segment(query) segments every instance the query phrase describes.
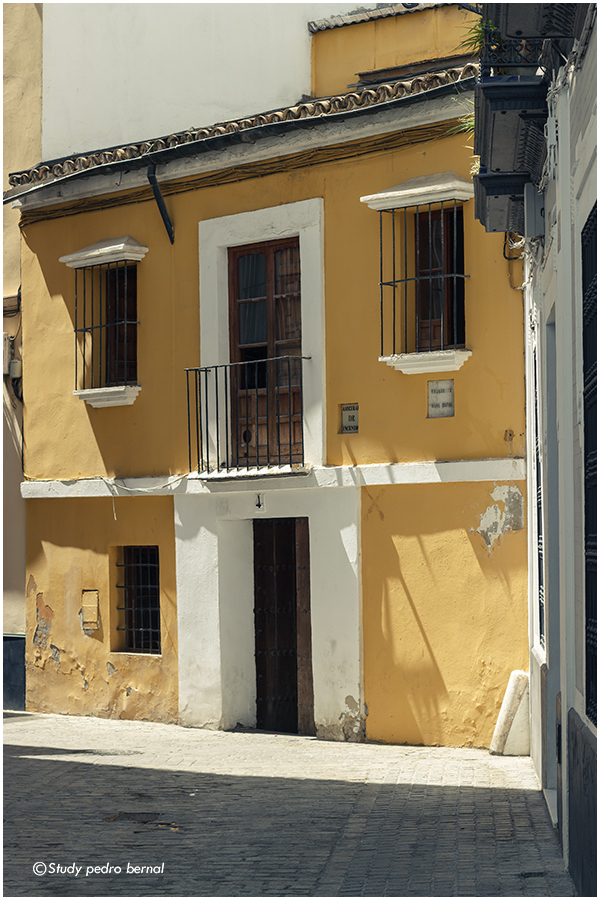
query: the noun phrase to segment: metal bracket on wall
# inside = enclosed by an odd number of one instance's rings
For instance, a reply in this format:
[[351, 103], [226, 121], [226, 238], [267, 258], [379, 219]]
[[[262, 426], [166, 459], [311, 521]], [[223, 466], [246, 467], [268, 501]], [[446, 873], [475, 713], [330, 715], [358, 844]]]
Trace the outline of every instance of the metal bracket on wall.
[[147, 176], [152, 189], [162, 218], [171, 243], [174, 244], [174, 232], [173, 225], [168, 212], [155, 175], [156, 168], [155, 164], [151, 164], [148, 169]]

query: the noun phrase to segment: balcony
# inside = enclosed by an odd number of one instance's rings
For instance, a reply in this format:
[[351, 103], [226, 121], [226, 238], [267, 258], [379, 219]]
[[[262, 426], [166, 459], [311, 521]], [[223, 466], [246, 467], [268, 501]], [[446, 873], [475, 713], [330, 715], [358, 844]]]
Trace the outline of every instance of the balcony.
[[543, 62], [544, 41], [540, 38], [532, 38], [527, 36], [512, 38], [506, 36], [497, 28], [486, 25], [484, 29], [484, 39], [480, 59], [481, 76], [501, 76], [524, 77], [535, 76], [536, 72]]
[[509, 76], [483, 77], [475, 89], [475, 113], [476, 125], [474, 151], [489, 173], [527, 173], [533, 182], [539, 182], [546, 153], [544, 129], [548, 116], [547, 96], [548, 86], [541, 75], [527, 76]]
[[534, 37], [519, 31], [513, 37], [501, 32], [493, 19], [491, 25], [484, 25], [484, 39], [480, 60], [481, 77], [475, 93], [475, 152], [480, 158], [480, 173], [474, 177], [475, 197], [475, 217], [480, 220], [488, 232], [524, 232], [524, 193], [526, 184], [537, 184], [541, 179], [546, 153], [544, 127], [548, 117], [547, 98], [548, 83], [543, 71], [545, 64], [544, 41], [538, 34]]
[[303, 382], [303, 362], [310, 357], [283, 356], [270, 359], [186, 369], [189, 471], [204, 477], [223, 477], [241, 475], [304, 471]]
[[524, 198], [525, 186], [530, 183], [528, 174], [511, 172], [503, 173], [487, 173], [483, 167], [478, 175], [473, 176], [475, 190], [475, 216], [484, 226], [487, 232], [512, 232], [523, 235], [525, 230]]
[[579, 3], [501, 3], [497, 4], [481, 4], [483, 20], [488, 21], [509, 39], [538, 38], [557, 40], [570, 40], [580, 38], [589, 4]]

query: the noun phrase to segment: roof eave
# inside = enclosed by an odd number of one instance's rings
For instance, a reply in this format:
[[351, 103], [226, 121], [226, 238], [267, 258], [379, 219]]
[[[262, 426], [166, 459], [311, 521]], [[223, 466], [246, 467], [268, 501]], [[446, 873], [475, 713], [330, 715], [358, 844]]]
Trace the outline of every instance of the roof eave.
[[41, 193], [46, 189], [82, 178], [91, 178], [116, 172], [126, 173], [147, 168], [152, 165], [166, 165], [181, 158], [192, 157], [211, 151], [223, 149], [234, 144], [253, 143], [264, 138], [281, 136], [294, 130], [316, 128], [364, 116], [371, 116], [421, 103], [429, 102], [453, 93], [459, 94], [474, 90], [476, 76], [468, 77], [417, 93], [395, 98], [370, 106], [302, 118], [267, 123], [179, 144], [173, 147], [148, 152], [137, 157], [105, 163], [59, 176], [49, 177], [37, 184], [17, 185], [4, 193], [4, 203], [12, 203], [28, 195]]

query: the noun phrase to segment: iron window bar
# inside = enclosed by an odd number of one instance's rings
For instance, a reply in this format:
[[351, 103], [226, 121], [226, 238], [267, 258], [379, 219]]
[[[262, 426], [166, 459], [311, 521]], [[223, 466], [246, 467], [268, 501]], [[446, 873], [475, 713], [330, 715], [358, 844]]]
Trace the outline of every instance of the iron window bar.
[[140, 323], [137, 318], [137, 266], [126, 261], [87, 266], [75, 269], [75, 390], [113, 386], [137, 384], [137, 327]]
[[465, 279], [469, 277], [464, 271], [463, 213], [461, 201], [451, 200], [380, 211], [380, 356], [384, 358], [393, 355], [465, 348]]
[[122, 548], [121, 560], [116, 563], [122, 574], [122, 583], [116, 585], [117, 589], [122, 592], [123, 603], [116, 609], [124, 614], [121, 618], [126, 624], [117, 626], [117, 631], [125, 633], [125, 652], [160, 654], [161, 650], [159, 551], [158, 546], [127, 546]]
[[303, 420], [304, 393], [302, 363], [311, 358], [306, 356], [280, 356], [271, 358], [185, 369], [186, 379], [189, 471], [197, 474], [278, 466], [302, 467], [304, 463], [304, 443]]

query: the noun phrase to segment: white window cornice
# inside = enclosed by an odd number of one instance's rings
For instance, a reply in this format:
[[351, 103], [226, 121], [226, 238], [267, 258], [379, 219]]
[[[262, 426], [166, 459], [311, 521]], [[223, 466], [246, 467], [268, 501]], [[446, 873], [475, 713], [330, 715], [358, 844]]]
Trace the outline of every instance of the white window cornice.
[[141, 261], [150, 249], [128, 235], [113, 238], [104, 240], [59, 258], [59, 262], [63, 263], [72, 268], [81, 268], [126, 260], [137, 262]]
[[470, 200], [474, 195], [474, 187], [472, 182], [450, 171], [442, 173], [412, 178], [398, 185], [377, 193], [361, 197], [360, 201], [375, 210], [387, 210], [432, 204], [455, 200], [461, 202]]

